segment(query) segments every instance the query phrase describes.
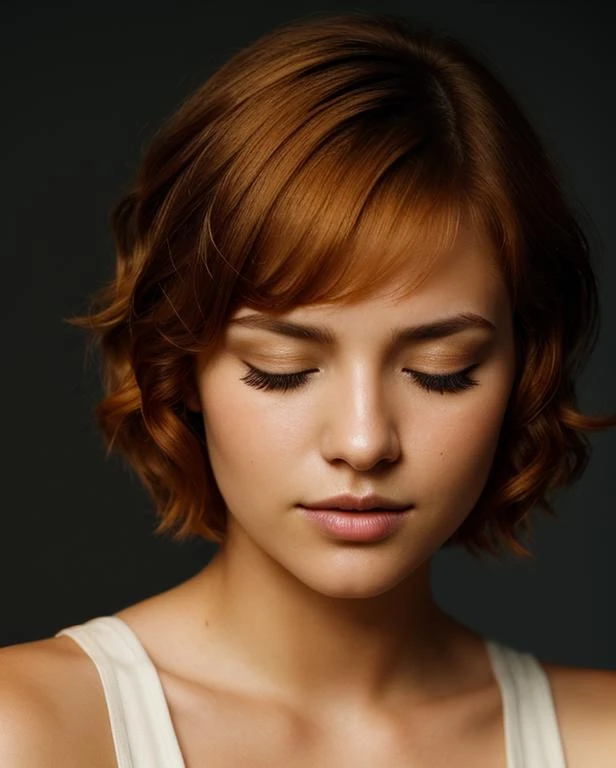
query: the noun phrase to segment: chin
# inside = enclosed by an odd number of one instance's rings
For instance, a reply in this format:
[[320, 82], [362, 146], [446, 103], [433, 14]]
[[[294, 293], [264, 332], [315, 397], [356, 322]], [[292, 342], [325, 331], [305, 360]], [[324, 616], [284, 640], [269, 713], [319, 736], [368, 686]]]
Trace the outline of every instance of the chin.
[[297, 562], [291, 572], [296, 579], [312, 590], [330, 598], [347, 599], [363, 599], [377, 597], [390, 591], [410, 576], [414, 568], [407, 558], [397, 563], [391, 553], [380, 552], [381, 563], [375, 552], [366, 557], [357, 557], [358, 552], [340, 552], [329, 556], [329, 562], [323, 562], [328, 558], [315, 558], [306, 564], [306, 569], [297, 568]]

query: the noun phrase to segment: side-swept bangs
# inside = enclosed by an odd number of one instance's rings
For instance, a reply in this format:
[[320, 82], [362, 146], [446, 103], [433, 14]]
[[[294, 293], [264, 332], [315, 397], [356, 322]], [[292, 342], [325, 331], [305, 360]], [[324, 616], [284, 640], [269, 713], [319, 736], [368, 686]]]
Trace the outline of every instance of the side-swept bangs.
[[194, 383], [194, 356], [217, 343], [233, 313], [241, 304], [277, 313], [314, 302], [355, 301], [388, 284], [410, 291], [429, 275], [438, 258], [452, 248], [463, 222], [482, 229], [493, 246], [494, 265], [506, 283], [512, 305], [518, 369], [493, 466], [482, 495], [452, 539], [474, 553], [508, 548], [520, 555], [529, 554], [517, 537], [528, 530], [531, 510], [537, 505], [552, 513], [549, 492], [580, 477], [591, 453], [585, 431], [616, 425], [616, 417], [591, 417], [578, 412], [574, 381], [597, 340], [598, 293], [586, 237], [565, 197], [547, 152], [511, 95], [488, 69], [459, 42], [418, 28], [404, 18], [368, 12], [315, 16], [274, 30], [235, 55], [183, 103], [150, 144], [131, 190], [112, 213], [117, 256], [115, 277], [95, 296], [89, 314], [69, 321], [91, 331], [102, 352], [106, 394], [96, 411], [108, 448], [122, 453], [151, 494], [161, 521], [156, 531], [172, 531], [175, 538], [197, 535], [220, 542], [225, 539], [226, 511], [210, 467], [201, 416], [187, 409], [184, 398]]
[[[273, 312], [311, 303], [355, 301], [386, 284], [402, 281], [409, 290], [426, 278], [433, 263], [454, 245], [461, 222], [472, 211], [455, 158], [447, 157], [447, 146], [421, 144], [426, 137], [412, 127], [412, 117], [398, 121], [397, 130], [372, 129], [374, 138], [370, 144], [361, 121], [371, 116], [359, 115], [332, 126], [332, 139], [311, 147], [304, 135], [295, 135], [288, 141], [290, 154], [295, 149], [293, 160], [286, 165], [270, 157], [223, 228], [218, 248], [241, 274], [231, 305], [241, 302]], [[224, 193], [219, 208], [227, 210]]]

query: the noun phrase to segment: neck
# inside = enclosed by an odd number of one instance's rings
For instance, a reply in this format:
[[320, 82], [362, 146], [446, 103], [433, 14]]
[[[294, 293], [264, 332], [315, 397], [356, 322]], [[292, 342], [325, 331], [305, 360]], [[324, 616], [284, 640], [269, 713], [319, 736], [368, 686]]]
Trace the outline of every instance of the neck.
[[344, 703], [365, 709], [384, 706], [399, 700], [420, 702], [439, 695], [452, 686], [453, 639], [468, 638], [470, 632], [446, 615], [434, 602], [430, 586], [430, 560], [425, 561], [403, 580], [377, 595], [357, 597], [330, 596], [310, 587], [291, 574], [247, 537], [230, 535], [226, 544], [198, 577], [199, 592], [206, 597], [201, 615], [210, 632], [235, 658], [243, 679], [252, 679], [258, 689], [290, 702], [301, 702], [301, 709], [337, 707]]

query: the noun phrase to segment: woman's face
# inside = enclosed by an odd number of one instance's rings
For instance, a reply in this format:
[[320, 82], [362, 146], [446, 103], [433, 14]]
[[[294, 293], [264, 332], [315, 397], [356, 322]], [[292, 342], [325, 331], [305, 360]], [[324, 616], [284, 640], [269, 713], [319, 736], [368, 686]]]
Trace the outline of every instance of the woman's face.
[[[201, 408], [213, 472], [228, 509], [229, 541], [255, 548], [316, 591], [337, 597], [369, 597], [390, 589], [414, 571], [450, 537], [474, 506], [487, 480], [514, 377], [515, 357], [511, 312], [506, 288], [494, 267], [489, 243], [465, 228], [453, 249], [421, 286], [402, 298], [383, 291], [353, 305], [311, 305], [291, 311], [281, 319], [297, 328], [267, 326], [272, 317], [243, 307], [235, 314], [215, 355], [197, 358], [196, 374]], [[345, 492], [361, 497], [374, 492], [411, 509], [401, 517], [398, 530], [377, 540], [353, 541], [326, 533], [303, 513], [302, 507]], [[403, 333], [404, 329], [432, 324], [461, 314], [479, 316], [485, 323], [459, 323], [457, 333]], [[330, 340], [301, 337], [303, 326], [319, 329]]]

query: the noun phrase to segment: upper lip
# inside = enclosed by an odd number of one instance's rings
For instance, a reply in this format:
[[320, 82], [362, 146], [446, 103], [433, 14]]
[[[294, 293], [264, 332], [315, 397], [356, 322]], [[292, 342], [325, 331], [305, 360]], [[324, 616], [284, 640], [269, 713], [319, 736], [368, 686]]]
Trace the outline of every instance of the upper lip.
[[398, 502], [376, 494], [372, 494], [361, 496], [357, 496], [350, 494], [343, 494], [301, 505], [309, 509], [327, 509], [356, 510], [360, 511], [364, 510], [375, 509], [403, 510], [409, 508], [410, 504]]

